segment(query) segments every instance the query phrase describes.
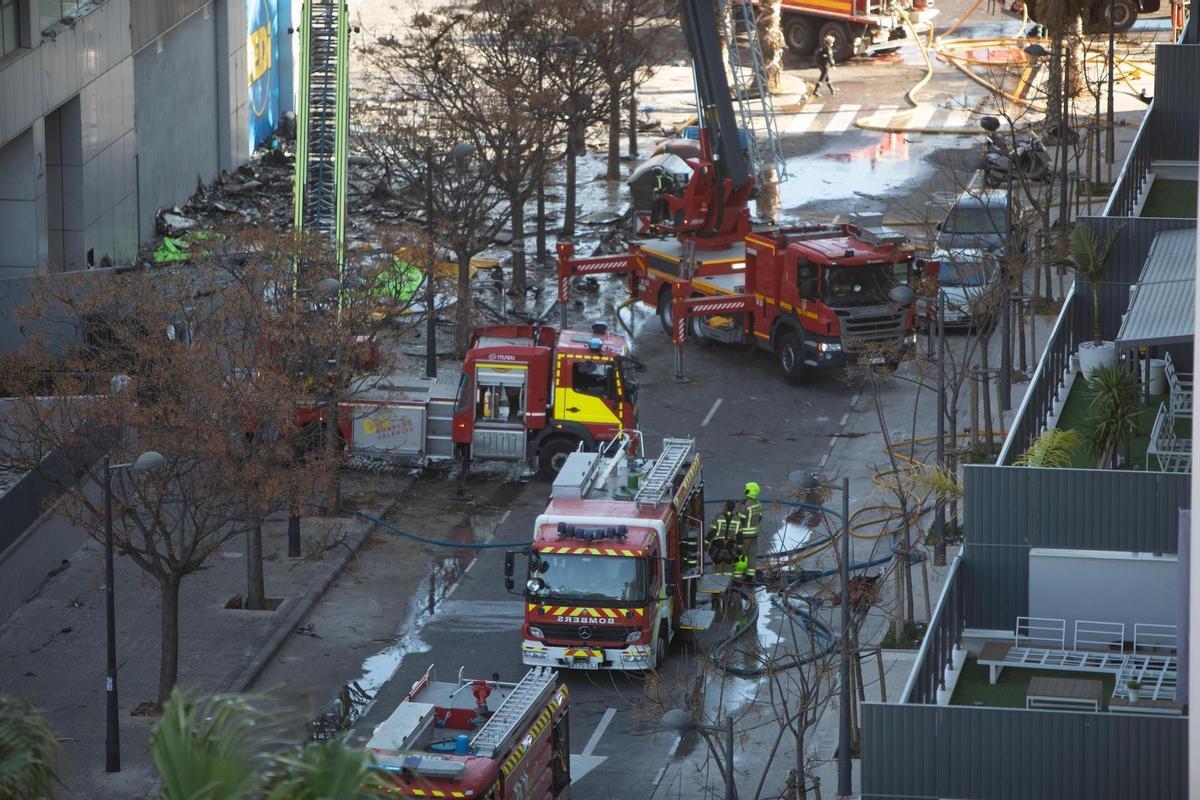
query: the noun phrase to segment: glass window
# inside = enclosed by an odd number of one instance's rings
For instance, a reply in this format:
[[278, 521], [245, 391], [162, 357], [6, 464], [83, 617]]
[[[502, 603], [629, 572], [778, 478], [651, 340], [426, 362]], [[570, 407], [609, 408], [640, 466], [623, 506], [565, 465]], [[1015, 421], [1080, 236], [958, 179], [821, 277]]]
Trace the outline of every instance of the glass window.
[[19, 46], [20, 40], [19, 30], [20, 20], [18, 0], [1, 0], [0, 5], [0, 57], [14, 51]]
[[57, 24], [68, 14], [74, 12], [89, 0], [39, 0], [41, 20], [41, 30], [45, 31]]
[[539, 554], [546, 569], [532, 573], [545, 581], [546, 587], [541, 595], [554, 597], [569, 601], [591, 600], [621, 602], [644, 602], [647, 590], [646, 560], [632, 557], [624, 557]]
[[615, 365], [598, 363], [590, 361], [576, 362], [572, 368], [572, 388], [577, 392], [612, 400], [616, 400], [616, 390]]

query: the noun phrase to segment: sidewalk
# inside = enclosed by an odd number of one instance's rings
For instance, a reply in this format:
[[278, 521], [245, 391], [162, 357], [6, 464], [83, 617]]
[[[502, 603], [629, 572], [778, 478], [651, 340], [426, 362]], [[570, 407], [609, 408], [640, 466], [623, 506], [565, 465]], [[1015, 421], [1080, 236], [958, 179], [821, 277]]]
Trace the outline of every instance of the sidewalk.
[[[0, 626], [0, 688], [31, 700], [63, 743], [58, 775], [65, 786], [59, 797], [128, 798], [147, 796], [157, 777], [149, 750], [149, 736], [156, 719], [130, 714], [141, 703], [156, 700], [159, 664], [159, 603], [157, 586], [127, 558], [116, 558], [116, 606], [122, 772], [105, 774], [105, 604], [102, 545], [90, 539], [39, 592]], [[265, 577], [268, 597], [283, 599], [275, 611], [229, 610], [224, 604], [245, 591], [244, 539], [236, 537], [208, 559], [201, 570], [184, 578], [181, 587], [179, 686], [191, 695], [246, 689], [358, 550], [373, 526], [355, 515], [329, 518], [306, 518], [302, 521], [303, 559], [288, 559], [286, 522], [269, 523], [264, 530]], [[375, 492], [373, 502], [363, 497], [362, 510], [382, 517], [389, 503]], [[408, 478], [389, 478], [388, 495], [395, 496], [406, 487]], [[356, 508], [348, 490], [347, 505]]]

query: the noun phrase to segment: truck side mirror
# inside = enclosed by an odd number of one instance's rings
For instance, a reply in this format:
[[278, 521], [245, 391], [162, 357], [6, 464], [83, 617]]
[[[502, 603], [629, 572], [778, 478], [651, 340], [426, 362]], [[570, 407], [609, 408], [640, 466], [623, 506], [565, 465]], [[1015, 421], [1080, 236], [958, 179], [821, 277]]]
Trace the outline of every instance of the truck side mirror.
[[513, 577], [515, 561], [515, 553], [511, 551], [506, 551], [504, 565], [504, 585], [506, 590], [511, 591], [514, 586], [514, 582]]
[[816, 296], [817, 288], [817, 278], [806, 277], [801, 279], [798, 287], [799, 293], [802, 298], [812, 298]]

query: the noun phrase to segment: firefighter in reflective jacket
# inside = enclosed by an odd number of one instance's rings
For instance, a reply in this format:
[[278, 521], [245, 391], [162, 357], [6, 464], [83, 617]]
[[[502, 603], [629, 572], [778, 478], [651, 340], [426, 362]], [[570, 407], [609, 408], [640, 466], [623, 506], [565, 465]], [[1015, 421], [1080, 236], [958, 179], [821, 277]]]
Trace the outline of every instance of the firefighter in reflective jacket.
[[723, 511], [712, 521], [707, 534], [707, 548], [712, 558], [716, 573], [729, 572], [737, 557], [738, 543], [738, 533], [740, 522], [733, 501], [727, 501]]
[[756, 482], [746, 482], [744, 490], [744, 498], [738, 510], [738, 548], [740, 556], [739, 561], [741, 571], [735, 568], [735, 576], [751, 579], [756, 577], [758, 553], [757, 538], [762, 516], [762, 505], [759, 499], [761, 488]]

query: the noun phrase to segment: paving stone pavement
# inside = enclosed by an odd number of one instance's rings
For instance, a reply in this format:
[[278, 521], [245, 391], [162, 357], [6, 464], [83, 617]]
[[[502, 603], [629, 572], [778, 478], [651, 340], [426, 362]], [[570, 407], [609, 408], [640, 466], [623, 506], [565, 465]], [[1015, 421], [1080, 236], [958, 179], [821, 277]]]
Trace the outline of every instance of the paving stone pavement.
[[[146, 797], [157, 778], [148, 745], [154, 718], [130, 715], [139, 704], [156, 700], [159, 665], [160, 619], [157, 585], [127, 558], [117, 557], [115, 570], [119, 699], [122, 772], [105, 773], [105, 604], [102, 545], [90, 539], [34, 596], [0, 625], [0, 691], [30, 699], [62, 740], [60, 797], [109, 798]], [[235, 537], [181, 584], [179, 686], [190, 695], [242, 690], [250, 684], [353, 555], [373, 525], [355, 516], [305, 518], [302, 523], [303, 559], [288, 559], [286, 522], [268, 523], [264, 530], [265, 577], [268, 596], [282, 601], [274, 611], [227, 610], [226, 602], [245, 591], [246, 569], [243, 537]], [[386, 501], [379, 500], [365, 511], [381, 518], [389, 509]]]

